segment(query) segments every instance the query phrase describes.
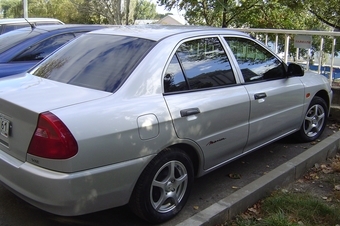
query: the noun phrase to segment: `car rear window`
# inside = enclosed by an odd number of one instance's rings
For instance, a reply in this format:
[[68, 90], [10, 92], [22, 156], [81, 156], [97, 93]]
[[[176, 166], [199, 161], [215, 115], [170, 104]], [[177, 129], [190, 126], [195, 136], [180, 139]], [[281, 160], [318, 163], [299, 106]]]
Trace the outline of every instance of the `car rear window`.
[[31, 26], [27, 23], [19, 23], [17, 24], [9, 24], [5, 25], [3, 32], [4, 33], [6, 33], [10, 31], [22, 28], [29, 27]]
[[64, 83], [100, 90], [110, 92], [115, 92], [126, 79], [147, 52], [154, 46], [155, 42], [150, 40], [132, 37], [107, 35], [91, 34], [80, 36], [76, 41], [70, 43], [62, 48], [57, 52], [45, 60], [35, 68], [28, 73], [41, 77]]
[[22, 42], [27, 39], [33, 38], [34, 37], [40, 34], [40, 33], [33, 31], [29, 29], [23, 29], [25, 30], [18, 29], [20, 30], [16, 30], [0, 35], [0, 54], [4, 52]]

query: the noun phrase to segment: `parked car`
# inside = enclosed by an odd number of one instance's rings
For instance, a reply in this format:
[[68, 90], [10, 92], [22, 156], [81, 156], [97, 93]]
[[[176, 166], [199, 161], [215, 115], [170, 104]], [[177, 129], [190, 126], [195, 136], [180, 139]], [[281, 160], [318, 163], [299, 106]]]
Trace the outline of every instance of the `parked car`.
[[48, 25], [34, 28], [35, 29], [27, 28], [18, 29], [0, 36], [0, 77], [3, 77], [27, 71], [29, 69], [40, 61], [45, 57], [67, 42], [87, 32], [106, 27], [102, 25]]
[[12, 191], [28, 202], [48, 212], [65, 216], [79, 215], [128, 204], [137, 215], [151, 223], [165, 222], [180, 212], [187, 200], [195, 178], [204, 175], [233, 160], [267, 144], [293, 133], [303, 141], [311, 141], [317, 139], [323, 131], [329, 112], [332, 95], [331, 88], [326, 78], [318, 74], [303, 71], [297, 64], [286, 64], [262, 44], [246, 34], [220, 28], [161, 26], [121, 26], [87, 33], [64, 46], [33, 68], [27, 73], [0, 79], [0, 122], [1, 126], [0, 145], [0, 180]]
[[0, 19], [0, 35], [16, 29], [27, 27], [45, 25], [57, 25], [64, 24], [64, 23], [57, 19], [51, 18], [11, 18], [9, 19]]

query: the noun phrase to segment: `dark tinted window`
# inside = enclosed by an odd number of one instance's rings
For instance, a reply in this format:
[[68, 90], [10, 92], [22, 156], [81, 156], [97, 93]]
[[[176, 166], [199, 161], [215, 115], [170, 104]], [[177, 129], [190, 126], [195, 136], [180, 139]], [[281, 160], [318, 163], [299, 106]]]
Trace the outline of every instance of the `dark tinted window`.
[[4, 26], [3, 33], [6, 33], [10, 31], [26, 27], [30, 27], [31, 26], [27, 23], [22, 23], [24, 24], [8, 24]]
[[0, 53], [2, 53], [6, 51], [16, 45], [26, 40], [34, 37], [40, 35], [40, 33], [30, 29], [18, 29], [20, 30], [15, 30], [11, 32], [4, 34], [0, 35]]
[[276, 79], [285, 78], [285, 71], [282, 62], [278, 60], [275, 56], [253, 41], [247, 39], [230, 37], [226, 37], [225, 39], [228, 43], [234, 54], [238, 62], [240, 68], [242, 72], [245, 82], [249, 82], [262, 81]]
[[178, 48], [176, 53], [182, 66], [185, 75], [188, 81], [190, 89], [199, 89], [206, 88], [223, 86], [233, 84], [235, 84], [235, 79], [230, 65], [229, 60], [221, 44], [217, 38], [206, 38], [189, 41], [184, 43]]
[[187, 90], [188, 88], [188, 86], [183, 73], [176, 55], [175, 54], [171, 61], [169, 66], [167, 69], [164, 79], [164, 86], [165, 92], [171, 92]]
[[25, 51], [13, 59], [13, 61], [30, 61], [41, 60], [61, 46], [75, 37], [72, 33], [70, 34], [64, 34], [51, 37], [30, 47]]
[[104, 91], [113, 92], [123, 83], [137, 65], [144, 55], [148, 52], [155, 42], [148, 40], [132, 37], [106, 35], [86, 34], [80, 37], [75, 41], [62, 48], [31, 71], [32, 74], [45, 78], [65, 83]]

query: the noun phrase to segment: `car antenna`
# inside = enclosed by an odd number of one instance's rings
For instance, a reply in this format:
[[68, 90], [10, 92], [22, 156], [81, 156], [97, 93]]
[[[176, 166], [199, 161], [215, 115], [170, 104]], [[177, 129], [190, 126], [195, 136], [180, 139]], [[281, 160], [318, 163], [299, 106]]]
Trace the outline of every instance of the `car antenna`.
[[27, 20], [27, 18], [23, 18], [27, 21], [27, 24], [28, 22], [32, 30], [34, 30], [36, 26], [32, 23]]

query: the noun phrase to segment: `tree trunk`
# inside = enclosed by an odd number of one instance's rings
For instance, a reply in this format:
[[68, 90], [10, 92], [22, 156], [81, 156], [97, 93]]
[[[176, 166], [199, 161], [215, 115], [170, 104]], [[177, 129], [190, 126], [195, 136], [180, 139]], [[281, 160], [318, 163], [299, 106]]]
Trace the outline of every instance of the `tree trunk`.
[[130, 0], [125, 0], [126, 8], [126, 12], [124, 13], [126, 13], [125, 17], [126, 21], [125, 20], [127, 26], [129, 23], [130, 8]]
[[226, 20], [226, 15], [227, 11], [226, 8], [227, 4], [227, 0], [224, 0], [223, 10], [222, 17], [222, 28], [226, 28], [227, 27]]

